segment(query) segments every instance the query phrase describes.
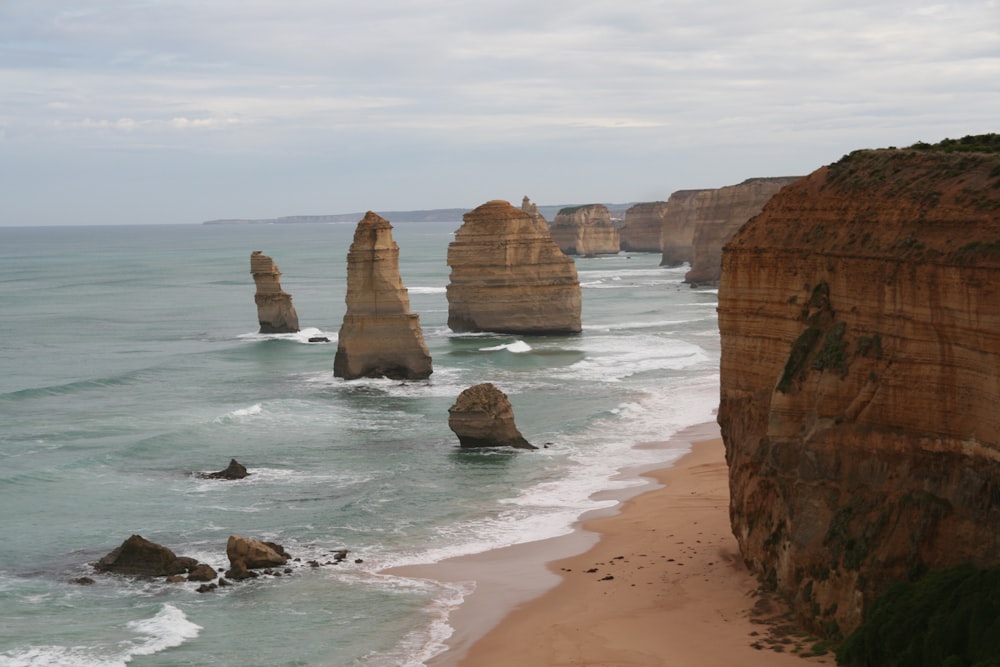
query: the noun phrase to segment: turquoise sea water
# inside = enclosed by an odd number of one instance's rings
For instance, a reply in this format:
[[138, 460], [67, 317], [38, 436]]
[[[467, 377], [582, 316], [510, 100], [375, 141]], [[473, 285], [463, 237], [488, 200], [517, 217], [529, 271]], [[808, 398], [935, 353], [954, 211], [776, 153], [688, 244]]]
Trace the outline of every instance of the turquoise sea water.
[[[660, 269], [658, 254], [635, 254], [576, 260], [583, 289], [583, 334], [550, 338], [452, 334], [446, 325], [447, 246], [460, 222], [395, 224], [402, 277], [433, 357], [434, 373], [427, 382], [344, 381], [331, 376], [335, 344], [307, 343], [309, 336], [324, 335], [335, 341], [344, 309], [346, 256], [355, 225], [143, 226], [0, 229], [0, 555], [0, 666], [232, 665], [417, 666], [440, 650], [450, 631], [449, 616], [475, 583], [447, 584], [380, 574], [386, 567], [423, 563], [565, 533], [582, 513], [614, 502], [591, 500], [592, 493], [639, 483], [615, 477], [620, 469], [669, 463], [680, 451], [635, 447], [640, 443], [665, 440], [684, 427], [712, 420], [718, 399], [718, 334], [713, 290], [693, 290], [682, 283], [685, 269]], [[224, 570], [226, 541], [230, 533], [279, 542], [298, 559], [290, 575], [257, 579], [208, 593], [196, 593], [196, 585], [94, 574], [89, 564], [135, 533]], [[509, 394], [519, 428], [538, 451], [461, 451], [447, 424], [447, 410], [464, 388], [487, 380]], [[248, 255], [255, 249], [275, 258], [304, 330], [296, 335], [258, 335]], [[235, 483], [201, 479], [190, 472], [221, 470], [235, 456], [252, 475]], [[339, 566], [307, 567], [343, 547], [352, 552]], [[97, 580], [88, 587], [69, 582], [82, 575]]]

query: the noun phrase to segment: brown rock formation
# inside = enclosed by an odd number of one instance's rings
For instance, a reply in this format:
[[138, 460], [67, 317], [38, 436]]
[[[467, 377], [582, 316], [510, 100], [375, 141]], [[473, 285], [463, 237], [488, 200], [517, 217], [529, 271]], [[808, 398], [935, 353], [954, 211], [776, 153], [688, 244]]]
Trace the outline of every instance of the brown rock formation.
[[390, 223], [370, 210], [358, 224], [347, 258], [347, 309], [340, 332], [334, 364], [334, 375], [347, 379], [366, 377], [386, 377], [396, 379], [425, 379], [432, 374], [431, 358], [424, 341], [417, 314], [409, 312], [408, 293], [401, 280], [398, 264], [399, 249], [392, 236]]
[[501, 200], [492, 200], [468, 213], [448, 249], [447, 263], [451, 267], [450, 282], [446, 289], [449, 308], [448, 326], [455, 332], [487, 331], [524, 334], [565, 334], [581, 332], [581, 290], [574, 262], [560, 251], [547, 232], [539, 229], [530, 215]]
[[254, 569], [280, 566], [287, 562], [288, 557], [279, 546], [231, 534], [227, 542], [227, 553], [231, 566], [237, 566], [241, 564], [248, 569]]
[[622, 251], [639, 252], [661, 252], [662, 248], [661, 243], [662, 229], [667, 206], [667, 202], [658, 201], [636, 204], [627, 209], [623, 226], [620, 232], [620, 247]]
[[506, 394], [490, 383], [481, 383], [463, 391], [449, 410], [449, 427], [458, 437], [462, 448], [511, 446], [516, 448], [537, 449], [524, 438], [515, 425], [513, 410]]
[[710, 191], [701, 189], [675, 191], [669, 198], [663, 216], [661, 231], [660, 244], [663, 253], [660, 266], [676, 267], [686, 263], [692, 263], [694, 258], [694, 249], [693, 240], [697, 217], [694, 212], [696, 208], [697, 197], [700, 193]]
[[257, 306], [260, 333], [294, 333], [299, 331], [298, 317], [293, 305], [291, 296], [282, 290], [280, 283], [281, 274], [271, 257], [263, 255], [261, 251], [252, 251], [251, 256], [251, 270], [256, 286], [255, 302]]
[[539, 212], [536, 204], [532, 203], [528, 197], [524, 195], [522, 202], [521, 210], [530, 215], [534, 221], [536, 226], [541, 233], [545, 234], [549, 234], [549, 226], [548, 222], [543, 215]]
[[152, 542], [139, 535], [132, 535], [118, 547], [100, 559], [94, 566], [98, 571], [141, 576], [164, 576], [184, 573], [197, 563], [189, 558], [179, 557], [169, 548]]
[[800, 177], [778, 177], [774, 178], [752, 178], [736, 185], [698, 192], [690, 203], [690, 209], [694, 219], [693, 245], [694, 249], [691, 268], [684, 281], [696, 286], [717, 285], [720, 277], [722, 248], [738, 229], [759, 212], [770, 198], [784, 186], [797, 180]]
[[731, 522], [747, 565], [790, 598], [802, 619], [816, 631], [836, 638], [858, 626], [866, 607], [890, 582], [916, 579], [927, 570], [967, 562], [982, 568], [1000, 563], [1000, 286], [1000, 153], [970, 154], [891, 149], [857, 152], [786, 187], [725, 246], [718, 307], [722, 346], [720, 422], [730, 468]]
[[600, 203], [582, 206], [564, 208], [559, 211], [550, 228], [551, 237], [565, 254], [591, 257], [601, 254], [616, 254], [621, 250], [618, 229], [612, 225], [609, 209]]

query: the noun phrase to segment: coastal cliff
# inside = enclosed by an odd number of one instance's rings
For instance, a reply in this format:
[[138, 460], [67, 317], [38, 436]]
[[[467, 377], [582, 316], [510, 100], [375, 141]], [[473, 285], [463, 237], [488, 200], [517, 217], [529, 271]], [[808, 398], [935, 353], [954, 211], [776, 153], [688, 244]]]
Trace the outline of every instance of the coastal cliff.
[[516, 208], [506, 201], [493, 200], [464, 215], [462, 224], [448, 248], [447, 263], [452, 269], [446, 293], [449, 306], [448, 325], [454, 332], [484, 332], [539, 334], [558, 334], [581, 332], [581, 290], [574, 262], [562, 252], [545, 230], [539, 228], [532, 214]]
[[832, 639], [845, 636], [861, 623], [867, 606], [892, 582], [916, 580], [929, 570], [962, 563], [983, 567], [1000, 564], [1000, 309], [1000, 155], [996, 152], [945, 152], [945, 145], [858, 151], [785, 187], [724, 246], [718, 308], [721, 339], [721, 396], [718, 416], [730, 470], [731, 522], [745, 562], [765, 582], [788, 597], [803, 624]]
[[432, 375], [432, 362], [422, 334], [418, 315], [410, 312], [408, 293], [399, 273], [399, 248], [393, 238], [389, 221], [369, 211], [357, 226], [347, 258], [347, 290], [345, 299], [347, 308], [339, 334], [333, 375], [347, 379], [366, 377], [386, 377], [394, 379], [424, 379]]
[[269, 334], [278, 333], [295, 333], [299, 331], [299, 323], [297, 313], [292, 303], [292, 296], [283, 291], [280, 282], [281, 273], [273, 259], [259, 251], [252, 251], [250, 259], [251, 271], [255, 284], [255, 301], [258, 311], [259, 333]]
[[696, 218], [694, 213], [697, 195], [708, 190], [701, 189], [675, 191], [668, 199], [661, 225], [660, 246], [662, 250], [661, 266], [676, 267], [686, 263], [692, 263], [694, 256], [694, 247], [693, 243]]
[[619, 231], [613, 226], [608, 208], [600, 203], [581, 206], [563, 208], [556, 216], [550, 228], [551, 237], [565, 254], [591, 257], [601, 254], [617, 254], [620, 250]]
[[698, 192], [689, 203], [689, 212], [693, 219], [693, 255], [690, 269], [685, 277], [685, 281], [695, 286], [717, 285], [720, 277], [722, 248], [743, 224], [759, 213], [768, 200], [784, 186], [796, 181], [800, 177], [774, 177], [770, 178], [751, 178], [739, 184]]
[[643, 252], [658, 252], [662, 250], [661, 239], [664, 217], [668, 206], [667, 202], [658, 201], [635, 204], [626, 211], [624, 224], [620, 232], [620, 246], [622, 251]]

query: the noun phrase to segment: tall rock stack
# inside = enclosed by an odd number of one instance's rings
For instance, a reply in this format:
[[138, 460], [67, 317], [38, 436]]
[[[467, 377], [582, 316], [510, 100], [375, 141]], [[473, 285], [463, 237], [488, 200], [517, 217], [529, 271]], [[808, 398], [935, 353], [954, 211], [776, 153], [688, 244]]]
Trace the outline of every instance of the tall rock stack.
[[261, 251], [253, 251], [250, 258], [251, 272], [256, 286], [255, 301], [258, 310], [259, 332], [267, 334], [278, 333], [295, 333], [299, 331], [298, 317], [292, 302], [292, 297], [282, 290], [280, 283], [281, 273], [271, 257], [263, 255]]
[[502, 200], [492, 200], [463, 215], [464, 222], [448, 249], [447, 262], [451, 269], [447, 295], [449, 306], [448, 326], [455, 332], [491, 332], [541, 335], [579, 333], [581, 329], [581, 290], [574, 262], [561, 251], [549, 235], [537, 227], [531, 215]]
[[558, 212], [550, 228], [552, 238], [565, 254], [591, 257], [601, 254], [616, 254], [621, 250], [618, 229], [612, 225], [609, 209], [600, 203], [582, 206], [564, 208]]
[[538, 210], [537, 205], [530, 201], [531, 200], [525, 195], [522, 201], [521, 210], [530, 215], [533, 219], [539, 231], [545, 234], [549, 234], [549, 226], [547, 221], [543, 215]]
[[930, 569], [966, 563], [979, 567], [1000, 566], [1000, 249], [1000, 152], [959, 153], [919, 144], [923, 148], [857, 151], [785, 188], [725, 246], [718, 307], [721, 342], [721, 391], [718, 417], [730, 467], [731, 515], [734, 532], [748, 566], [788, 597], [812, 630], [835, 638], [856, 628], [868, 606], [891, 582], [915, 580]]
[[658, 201], [636, 204], [626, 210], [624, 224], [620, 232], [620, 246], [622, 251], [641, 252], [658, 252], [662, 250], [661, 239], [664, 217], [667, 207], [667, 202]]
[[740, 184], [699, 192], [691, 203], [691, 210], [694, 217], [693, 256], [691, 268], [684, 278], [686, 282], [696, 286], [717, 285], [720, 277], [721, 267], [722, 247], [749, 219], [758, 214], [770, 198], [786, 185], [795, 182], [800, 177], [776, 177], [772, 178], [750, 178]]
[[398, 263], [400, 249], [393, 239], [390, 222], [370, 211], [358, 224], [347, 258], [347, 310], [339, 333], [338, 346], [334, 362], [334, 376], [346, 379], [365, 377], [386, 377], [394, 379], [425, 379], [432, 374], [431, 358], [423, 338], [418, 315], [409, 312], [408, 293], [401, 280]]
[[708, 190], [703, 189], [677, 190], [669, 197], [661, 225], [660, 245], [662, 250], [661, 266], [674, 267], [693, 263], [694, 255], [694, 234], [696, 223], [696, 216], [694, 212], [696, 208], [697, 195]]

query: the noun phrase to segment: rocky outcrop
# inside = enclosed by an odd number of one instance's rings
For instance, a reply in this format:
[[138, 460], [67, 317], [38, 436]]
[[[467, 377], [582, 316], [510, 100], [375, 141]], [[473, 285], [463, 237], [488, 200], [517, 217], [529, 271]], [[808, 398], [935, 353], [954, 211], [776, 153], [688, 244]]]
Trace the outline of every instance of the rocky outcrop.
[[255, 540], [231, 534], [227, 543], [227, 556], [230, 562], [230, 569], [225, 575], [234, 579], [244, 579], [249, 570], [274, 567], [284, 565], [288, 560], [288, 556], [280, 545]]
[[531, 215], [502, 200], [493, 200], [466, 214], [448, 249], [447, 262], [451, 269], [447, 295], [449, 307], [448, 325], [454, 332], [477, 332], [486, 331], [523, 334], [565, 334], [581, 332], [581, 290], [574, 262], [559, 249], [547, 232], [539, 229]]
[[236, 459], [232, 459], [226, 469], [220, 471], [209, 473], [199, 473], [198, 476], [205, 479], [212, 479], [235, 480], [242, 479], [246, 477], [250, 474], [244, 465], [240, 464]]
[[609, 209], [601, 203], [560, 209], [550, 228], [551, 237], [565, 254], [591, 257], [601, 254], [616, 254], [621, 250], [618, 229], [612, 225]]
[[334, 376], [348, 379], [367, 377], [383, 377], [412, 380], [428, 378], [432, 373], [431, 357], [424, 341], [418, 315], [410, 312], [408, 294], [399, 274], [399, 248], [393, 239], [390, 222], [370, 211], [358, 224], [347, 258], [347, 308], [340, 331], [334, 363]]
[[718, 307], [721, 342], [721, 399], [718, 417], [729, 463], [732, 526], [747, 565], [791, 600], [801, 619], [817, 632], [836, 638], [858, 626], [869, 603], [892, 582], [914, 580], [930, 569], [967, 562], [982, 568], [1000, 563], [1000, 294], [1000, 153], [949, 153], [925, 149], [859, 151], [784, 188], [725, 246]]
[[784, 186], [796, 181], [800, 177], [777, 177], [773, 178], [752, 178], [736, 185], [698, 192], [688, 204], [693, 220], [693, 254], [690, 268], [684, 280], [694, 286], [717, 285], [720, 277], [722, 249], [726, 242], [751, 218], [759, 213], [768, 200]]
[[662, 250], [661, 266], [677, 267], [686, 263], [691, 264], [694, 258], [694, 233], [697, 217], [694, 212], [698, 195], [709, 190], [701, 189], [675, 191], [669, 197], [661, 225], [660, 246]]
[[102, 572], [144, 576], [166, 576], [184, 573], [196, 566], [197, 562], [193, 559], [185, 557], [178, 557], [173, 551], [166, 547], [147, 540], [139, 535], [132, 535], [119, 546], [94, 564], [95, 569]]
[[271, 257], [263, 255], [261, 251], [252, 251], [251, 256], [251, 271], [256, 287], [255, 301], [258, 310], [259, 332], [267, 334], [276, 333], [294, 333], [299, 331], [298, 316], [292, 304], [292, 297], [282, 290], [280, 283], [281, 274]]
[[622, 251], [639, 252], [661, 252], [662, 248], [661, 243], [662, 229], [668, 202], [657, 201], [637, 204], [628, 208], [625, 215], [624, 224], [620, 232], [620, 247]]
[[506, 394], [490, 383], [482, 383], [464, 390], [458, 397], [455, 404], [449, 409], [449, 427], [458, 437], [462, 448], [491, 447], [508, 447], [535, 449], [520, 433], [515, 424], [513, 409]]

